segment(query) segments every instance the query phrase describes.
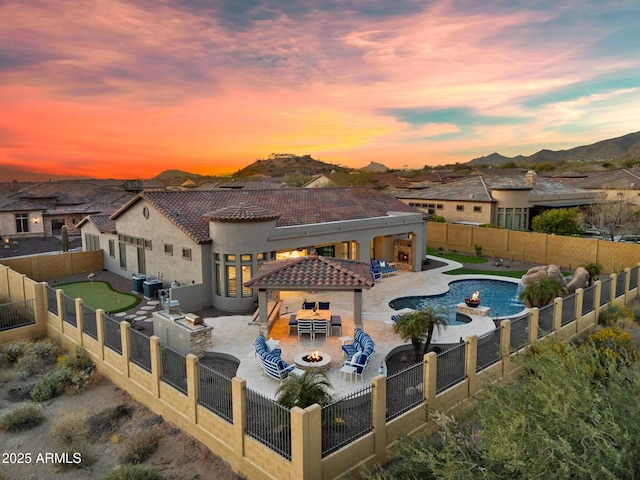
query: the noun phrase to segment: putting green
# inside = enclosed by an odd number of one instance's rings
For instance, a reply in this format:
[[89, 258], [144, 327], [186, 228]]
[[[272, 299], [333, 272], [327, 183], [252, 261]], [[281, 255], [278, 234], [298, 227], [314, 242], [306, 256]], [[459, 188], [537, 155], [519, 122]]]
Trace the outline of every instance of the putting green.
[[84, 303], [89, 307], [95, 309], [102, 308], [108, 313], [115, 313], [128, 310], [136, 305], [141, 301], [140, 297], [128, 293], [116, 292], [108, 282], [100, 281], [85, 281], [59, 285], [56, 287], [63, 290], [66, 295], [72, 298], [82, 298]]

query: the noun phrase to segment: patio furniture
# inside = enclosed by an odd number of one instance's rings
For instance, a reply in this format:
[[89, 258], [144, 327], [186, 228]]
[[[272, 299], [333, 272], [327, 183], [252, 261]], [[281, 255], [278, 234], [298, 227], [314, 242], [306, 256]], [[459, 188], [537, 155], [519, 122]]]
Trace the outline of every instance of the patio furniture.
[[292, 328], [296, 328], [296, 331], [298, 325], [297, 318], [296, 314], [292, 314], [290, 317], [288, 324], [289, 330], [289, 334], [290, 336], [292, 332]]
[[391, 316], [390, 320], [385, 320], [385, 336], [387, 333], [387, 327], [391, 326], [393, 329], [393, 327], [396, 323], [399, 317], [398, 315], [391, 315]]
[[330, 302], [324, 302], [320, 301], [319, 303], [318, 301], [318, 309], [321, 310], [329, 310], [330, 306]]
[[303, 335], [308, 334], [311, 340], [314, 340], [313, 321], [309, 320], [298, 320], [297, 331], [299, 340]]
[[375, 350], [375, 344], [369, 335], [360, 329], [357, 329], [354, 334], [354, 338], [350, 343], [346, 343], [341, 348], [346, 354], [349, 362], [353, 358], [354, 354], [360, 352], [364, 353], [367, 357], [371, 356]]
[[289, 365], [280, 357], [281, 351], [280, 347], [269, 350], [267, 341], [263, 335], [259, 335], [254, 342], [255, 352], [261, 364], [264, 373], [273, 378], [281, 382], [295, 369], [295, 365]]
[[313, 310], [316, 306], [316, 302], [309, 302], [305, 301], [304, 303], [303, 301], [302, 309], [307, 310]]
[[317, 322], [321, 321], [327, 323], [326, 331], [327, 331], [326, 335], [329, 336], [331, 335], [331, 328], [330, 324], [331, 320], [331, 310], [320, 310], [314, 311], [310, 310], [302, 309], [296, 313], [298, 323], [303, 320], [307, 320], [313, 322]]
[[343, 375], [346, 382], [347, 373], [349, 376], [350, 383], [353, 383], [353, 376], [356, 372], [356, 367], [346, 365], [341, 368], [339, 372], [340, 378], [342, 380]]
[[359, 377], [360, 375], [360, 379], [363, 379], [363, 375], [366, 371], [371, 361], [372, 353], [368, 353], [362, 352], [356, 352], [351, 359], [344, 363], [344, 367], [352, 367], [356, 370], [352, 373]]
[[331, 331], [330, 335], [333, 335], [333, 329], [339, 329], [339, 335], [342, 335], [342, 323], [341, 316], [337, 315], [331, 315], [330, 319], [331, 327]]
[[391, 275], [397, 273], [398, 269], [393, 265], [383, 260], [375, 259], [377, 260], [371, 260], [371, 270], [374, 275], [374, 280], [382, 277]]
[[328, 331], [329, 333], [329, 329], [330, 323], [324, 320], [314, 320], [312, 321], [313, 327], [313, 338], [315, 339], [316, 335], [320, 334], [324, 334], [326, 339], [329, 336]]

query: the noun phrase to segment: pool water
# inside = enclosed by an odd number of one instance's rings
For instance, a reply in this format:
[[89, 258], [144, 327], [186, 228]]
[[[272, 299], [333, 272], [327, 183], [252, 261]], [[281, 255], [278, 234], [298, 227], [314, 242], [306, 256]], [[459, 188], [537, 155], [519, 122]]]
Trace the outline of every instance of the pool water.
[[490, 314], [492, 318], [514, 315], [524, 310], [524, 305], [518, 298], [518, 283], [500, 280], [484, 279], [466, 279], [449, 282], [449, 292], [438, 295], [410, 296], [397, 298], [389, 302], [389, 306], [397, 311], [406, 308], [420, 310], [430, 305], [447, 313], [449, 325], [459, 325], [468, 322], [461, 322], [460, 315], [456, 315], [455, 306], [469, 297], [477, 290], [481, 301], [481, 306], [491, 308]]

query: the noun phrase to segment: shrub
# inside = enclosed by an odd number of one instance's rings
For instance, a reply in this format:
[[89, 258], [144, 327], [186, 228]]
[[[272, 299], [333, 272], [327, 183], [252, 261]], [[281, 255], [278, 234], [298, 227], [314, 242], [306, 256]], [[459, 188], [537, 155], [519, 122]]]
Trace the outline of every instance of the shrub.
[[86, 415], [75, 412], [70, 412], [54, 420], [50, 428], [50, 433], [52, 437], [65, 444], [69, 444], [83, 440], [88, 438], [89, 434], [89, 428], [88, 419]]
[[63, 357], [61, 362], [63, 367], [67, 367], [75, 371], [92, 371], [95, 367], [89, 356], [86, 353], [84, 349], [80, 346], [76, 346], [73, 350], [68, 353]]
[[635, 363], [638, 359], [638, 352], [629, 333], [617, 327], [612, 327], [599, 330], [589, 335], [588, 339], [596, 348], [601, 358], [609, 358], [626, 363]]
[[91, 437], [98, 440], [115, 432], [124, 420], [130, 418], [133, 412], [133, 408], [125, 404], [122, 404], [115, 407], [109, 408], [90, 416], [88, 420], [90, 433]]
[[474, 247], [475, 255], [479, 257], [482, 256], [482, 251], [483, 249], [482, 245], [476, 244], [474, 244]]
[[18, 360], [23, 354], [28, 342], [21, 340], [9, 344], [3, 347], [2, 352], [7, 360], [10, 362], [17, 362]]
[[37, 402], [42, 402], [47, 401], [60, 395], [65, 391], [70, 382], [72, 371], [67, 368], [62, 368], [49, 374], [38, 383], [35, 385], [30, 394], [32, 399]]
[[21, 372], [21, 376], [25, 378], [35, 373], [41, 372], [45, 365], [49, 365], [54, 363], [59, 353], [59, 349], [56, 344], [49, 340], [37, 341], [39, 342], [29, 343], [25, 348], [23, 354], [17, 361], [17, 367]]
[[146, 460], [158, 449], [160, 437], [159, 433], [157, 429], [149, 429], [136, 432], [127, 439], [125, 441], [123, 445], [123, 451], [120, 456], [120, 460], [122, 463], [139, 464]]
[[34, 406], [25, 406], [17, 409], [7, 414], [0, 419], [0, 430], [11, 432], [18, 432], [28, 430], [41, 424], [45, 420], [45, 416], [39, 408]]
[[598, 324], [605, 326], [614, 326], [626, 320], [635, 318], [634, 312], [624, 304], [616, 303], [610, 303], [607, 308], [600, 311], [598, 317]]
[[137, 465], [125, 464], [126, 465], [121, 465], [114, 470], [108, 473], [102, 480], [162, 480], [161, 476], [157, 470], [153, 468], [141, 465]]

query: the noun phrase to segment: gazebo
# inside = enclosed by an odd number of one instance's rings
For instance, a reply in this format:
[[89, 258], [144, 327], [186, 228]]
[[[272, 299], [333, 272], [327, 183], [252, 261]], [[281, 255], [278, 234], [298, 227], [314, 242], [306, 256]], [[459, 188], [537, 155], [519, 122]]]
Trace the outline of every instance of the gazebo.
[[268, 291], [276, 292], [273, 296], [277, 299], [280, 291], [354, 291], [354, 305], [353, 310], [355, 327], [362, 327], [362, 289], [369, 289], [374, 286], [373, 274], [368, 263], [350, 260], [326, 257], [311, 254], [307, 256], [276, 261], [266, 262], [263, 266], [244, 286], [258, 289], [258, 318], [261, 332], [266, 334], [268, 329], [268, 314], [267, 295]]

